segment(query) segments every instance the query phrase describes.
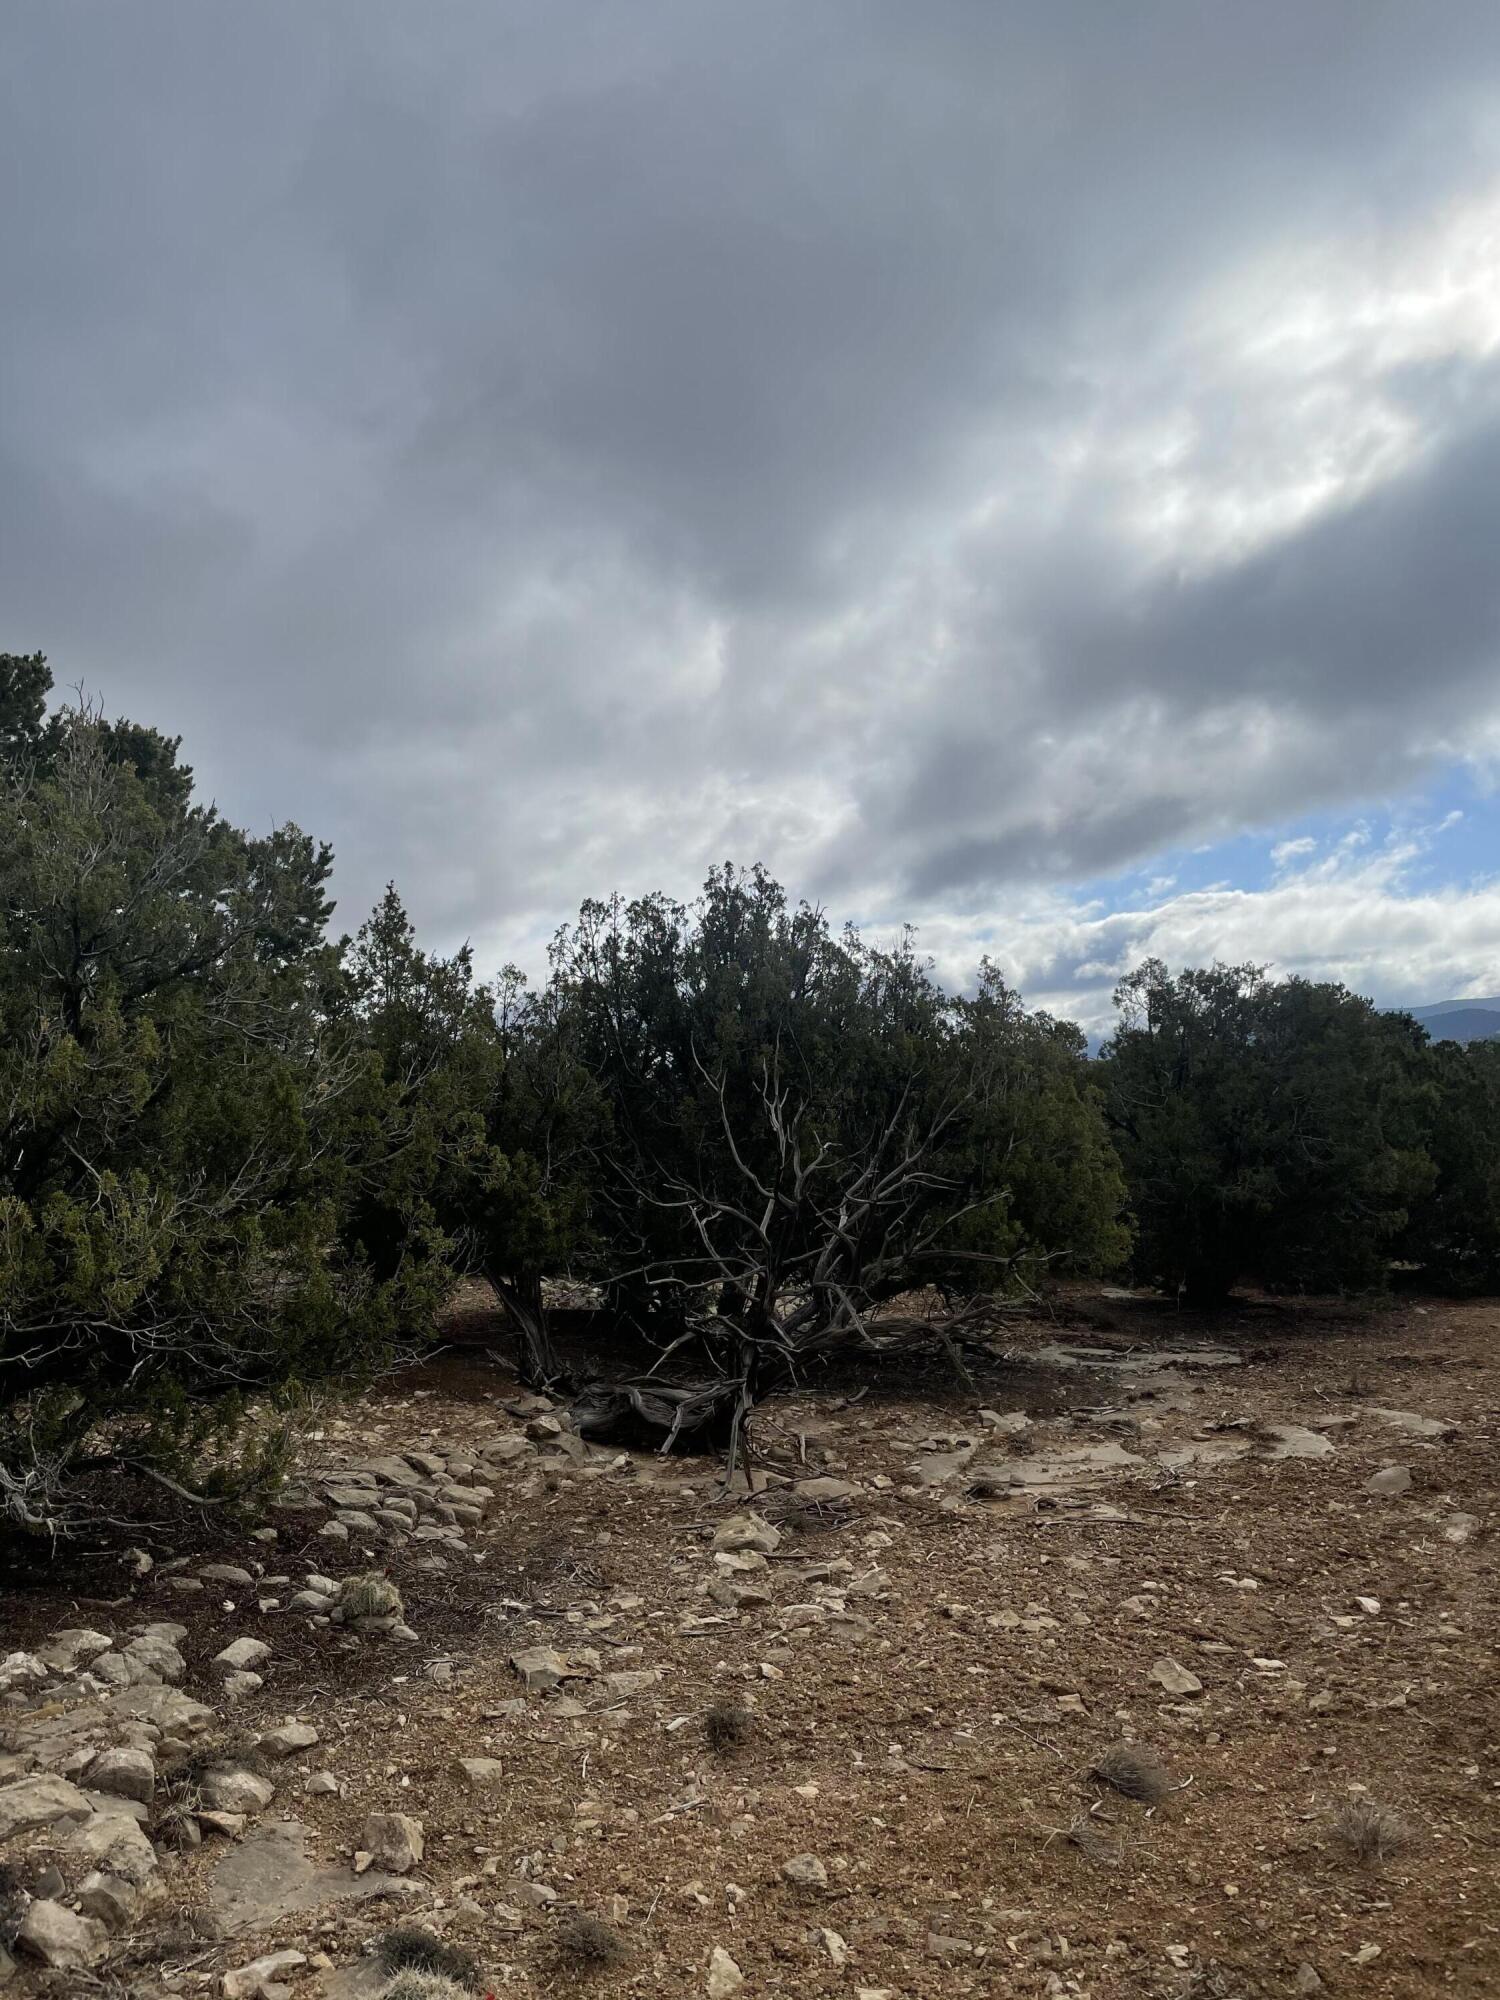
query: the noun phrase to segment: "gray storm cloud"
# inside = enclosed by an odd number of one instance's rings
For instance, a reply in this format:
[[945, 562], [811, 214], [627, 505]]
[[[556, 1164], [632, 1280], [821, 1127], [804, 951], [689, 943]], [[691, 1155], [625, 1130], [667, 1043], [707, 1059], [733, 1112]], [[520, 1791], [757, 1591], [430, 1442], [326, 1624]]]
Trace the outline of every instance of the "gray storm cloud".
[[587, 892], [691, 885], [717, 857], [760, 858], [854, 914], [949, 921], [1167, 849], [1411, 786], [1497, 725], [1500, 118], [1500, 17], [1490, 5], [1152, 6], [576, 4], [100, 4], [15, 0], [2, 22], [5, 304], [0, 412], [0, 645], [48, 650], [60, 678], [182, 733], [205, 780], [237, 818], [294, 817], [336, 843], [346, 922], [394, 875], [430, 934], [525, 952]]

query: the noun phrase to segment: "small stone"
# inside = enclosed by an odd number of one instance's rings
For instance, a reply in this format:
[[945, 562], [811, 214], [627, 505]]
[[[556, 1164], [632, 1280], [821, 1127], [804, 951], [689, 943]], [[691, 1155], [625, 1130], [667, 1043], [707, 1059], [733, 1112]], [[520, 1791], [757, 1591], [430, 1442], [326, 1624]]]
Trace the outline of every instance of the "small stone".
[[500, 1782], [504, 1774], [504, 1767], [501, 1760], [490, 1757], [468, 1757], [458, 1759], [458, 1767], [472, 1789], [482, 1791], [491, 1789]]
[[792, 1490], [796, 1497], [817, 1503], [834, 1502], [857, 1497], [861, 1489], [856, 1485], [844, 1480], [825, 1475], [796, 1482]]
[[258, 2000], [268, 1983], [276, 1981], [280, 1975], [307, 1964], [305, 1953], [291, 1949], [285, 1949], [264, 1956], [241, 1968], [226, 1972], [221, 1979], [221, 1990], [226, 2000]]
[[49, 1669], [39, 1658], [23, 1651], [15, 1651], [0, 1661], [0, 1694], [42, 1685], [49, 1677]]
[[765, 1555], [773, 1554], [782, 1542], [781, 1532], [757, 1514], [748, 1511], [728, 1517], [719, 1527], [713, 1536], [712, 1547], [715, 1551], [737, 1552], [752, 1551]]
[[1372, 1475], [1366, 1483], [1366, 1492], [1382, 1497], [1396, 1497], [1408, 1491], [1412, 1484], [1412, 1474], [1409, 1467], [1399, 1464], [1393, 1464], [1383, 1468]]
[[627, 1697], [644, 1692], [657, 1685], [660, 1677], [657, 1669], [612, 1672], [605, 1676], [606, 1685], [612, 1694]]
[[176, 1683], [181, 1681], [186, 1671], [186, 1663], [175, 1642], [163, 1632], [148, 1632], [133, 1639], [122, 1651], [122, 1657], [130, 1667], [132, 1684], [157, 1682]]
[[380, 1484], [415, 1489], [423, 1484], [421, 1476], [399, 1456], [389, 1455], [370, 1462], [368, 1470]]
[[47, 1966], [65, 1970], [86, 1970], [102, 1957], [109, 1941], [103, 1924], [90, 1917], [78, 1915], [53, 1900], [39, 1899], [30, 1903], [15, 1939], [21, 1950]]
[[968, 1941], [940, 1933], [929, 1933], [926, 1942], [927, 1955], [946, 1963], [954, 1963], [973, 1956], [975, 1948]]
[[242, 1567], [230, 1564], [214, 1563], [200, 1567], [197, 1575], [206, 1582], [216, 1582], [246, 1589], [253, 1588], [255, 1581], [253, 1574]]
[[243, 1835], [248, 1823], [247, 1815], [241, 1812], [201, 1810], [195, 1816], [200, 1829], [217, 1834], [223, 1838], [239, 1840]]
[[744, 1976], [738, 1964], [724, 1947], [715, 1944], [710, 1957], [706, 1986], [708, 2000], [728, 2000], [744, 1986]]
[[535, 1910], [550, 1909], [558, 1900], [558, 1892], [550, 1884], [529, 1879], [518, 1879], [508, 1883], [506, 1893], [523, 1906]]
[[275, 1787], [270, 1781], [256, 1773], [241, 1769], [208, 1772], [203, 1778], [200, 1787], [203, 1804], [211, 1810], [252, 1813], [262, 1811], [270, 1804], [275, 1794]]
[[1167, 1693], [1178, 1696], [1194, 1695], [1202, 1692], [1203, 1684], [1197, 1676], [1170, 1657], [1163, 1656], [1154, 1663], [1150, 1670], [1150, 1675]]
[[90, 1790], [137, 1800], [149, 1806], [153, 1800], [155, 1785], [155, 1765], [150, 1753], [140, 1748], [119, 1747], [105, 1750], [92, 1760], [84, 1775], [84, 1786]]
[[308, 1778], [303, 1788], [308, 1795], [321, 1796], [337, 1794], [339, 1789], [338, 1781], [332, 1773], [325, 1770], [313, 1773]]
[[372, 1865], [384, 1873], [405, 1875], [422, 1861], [425, 1845], [424, 1830], [420, 1821], [401, 1813], [378, 1813], [367, 1817], [363, 1834], [363, 1845], [370, 1855]]
[[318, 1745], [320, 1739], [318, 1730], [308, 1722], [293, 1720], [261, 1735], [257, 1743], [258, 1749], [275, 1758], [282, 1759]]
[[241, 1671], [228, 1674], [223, 1683], [223, 1690], [227, 1698], [231, 1701], [239, 1700], [258, 1691], [264, 1684], [262, 1676], [253, 1672]]
[[568, 1661], [552, 1648], [538, 1645], [513, 1654], [510, 1663], [515, 1672], [519, 1674], [528, 1690], [545, 1692], [557, 1688], [570, 1671]]
[[825, 1889], [828, 1884], [828, 1875], [826, 1867], [822, 1860], [813, 1854], [808, 1853], [795, 1856], [782, 1865], [781, 1872], [783, 1878], [795, 1886], [812, 1889]]
[[140, 1904], [140, 1892], [135, 1886], [118, 1876], [96, 1870], [91, 1872], [78, 1884], [77, 1901], [83, 1914], [101, 1923], [110, 1931], [122, 1930], [133, 1921]]
[[247, 1636], [236, 1639], [215, 1656], [215, 1663], [235, 1671], [254, 1669], [271, 1658], [271, 1647], [264, 1642]]
[[86, 1628], [71, 1628], [58, 1631], [43, 1645], [37, 1649], [37, 1657], [56, 1672], [71, 1673], [80, 1665], [112, 1649], [113, 1641], [108, 1635]]

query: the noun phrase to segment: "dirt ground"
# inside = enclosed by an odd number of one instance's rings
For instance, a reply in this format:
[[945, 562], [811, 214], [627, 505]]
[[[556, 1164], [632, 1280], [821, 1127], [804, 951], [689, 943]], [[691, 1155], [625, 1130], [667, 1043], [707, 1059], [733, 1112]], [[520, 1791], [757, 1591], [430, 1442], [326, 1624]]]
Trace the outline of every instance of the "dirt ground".
[[[276, 1544], [195, 1524], [157, 1535], [155, 1569], [137, 1582], [113, 1552], [0, 1600], [5, 1651], [61, 1624], [123, 1631], [146, 1617], [189, 1625], [187, 1692], [212, 1699], [212, 1654], [247, 1632], [272, 1646], [265, 1687], [233, 1710], [237, 1727], [306, 1718], [323, 1741], [282, 1769], [268, 1820], [295, 1813], [324, 1861], [346, 1867], [370, 1812], [412, 1813], [427, 1832], [414, 1918], [475, 1951], [492, 1992], [702, 1995], [716, 1945], [740, 1967], [744, 1995], [940, 2000], [949, 1995], [1203, 1996], [1500, 1993], [1500, 1605], [1496, 1559], [1500, 1304], [1403, 1301], [1375, 1311], [1253, 1301], [1210, 1320], [1097, 1293], [1018, 1333], [1011, 1355], [970, 1392], [948, 1382], [864, 1385], [857, 1367], [761, 1412], [755, 1463], [768, 1488], [748, 1503], [782, 1532], [773, 1554], [740, 1571], [715, 1558], [712, 1536], [735, 1509], [710, 1462], [601, 1455], [582, 1465], [520, 1457], [496, 1477], [493, 1507], [442, 1572], [418, 1567], [432, 1545], [331, 1549], [315, 1514], [271, 1510]], [[226, 1844], [209, 1841], [174, 1871], [168, 1900], [113, 1970], [158, 1991], [217, 1991], [222, 1970], [283, 1944], [331, 1959], [291, 1975], [293, 1994], [372, 1992], [360, 1951], [393, 1917], [379, 1908], [290, 1914], [231, 1944], [202, 1919]], [[469, 1341], [323, 1418], [302, 1448], [313, 1469], [424, 1447], [456, 1453], [518, 1420], [500, 1331], [471, 1300], [453, 1328]], [[221, 1587], [187, 1595], [171, 1582], [208, 1558], [291, 1575], [380, 1563], [400, 1586], [417, 1643], [340, 1635]], [[1160, 1753], [1174, 1789], [1155, 1807], [1130, 1801], [1089, 1775], [1096, 1758], [1124, 1737]], [[625, 1963], [589, 1971], [559, 1958], [559, 1911], [571, 1905], [608, 1921], [626, 1945]], [[1339, 1813], [1365, 1799], [1399, 1814], [1406, 1842], [1381, 1862], [1360, 1861], [1338, 1839]], [[510, 1655], [536, 1644], [600, 1655], [556, 1692], [524, 1694]], [[750, 1711], [744, 1743], [712, 1751], [703, 1718], [726, 1701]], [[459, 1756], [500, 1759], [504, 1777], [478, 1795], [456, 1769]], [[827, 1886], [797, 1886], [781, 1869], [802, 1854], [824, 1863]], [[829, 1501], [797, 1494], [814, 1477], [859, 1489]], [[1370, 1491], [1372, 1476], [1406, 1467], [1405, 1491]], [[325, 1769], [342, 1790], [304, 1796], [307, 1774]], [[649, 1670], [655, 1684], [621, 1691], [607, 1675]]]

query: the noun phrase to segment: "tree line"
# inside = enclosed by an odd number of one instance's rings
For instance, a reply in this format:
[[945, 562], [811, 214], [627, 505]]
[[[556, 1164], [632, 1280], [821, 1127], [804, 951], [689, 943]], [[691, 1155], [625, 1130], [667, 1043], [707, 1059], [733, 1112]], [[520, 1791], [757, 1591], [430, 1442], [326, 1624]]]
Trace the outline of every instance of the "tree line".
[[[201, 1488], [207, 1464], [240, 1481], [273, 1468], [275, 1431], [242, 1417], [319, 1380], [359, 1381], [428, 1339], [460, 1273], [484, 1277], [507, 1308], [531, 1380], [560, 1382], [543, 1281], [567, 1275], [596, 1285], [612, 1318], [661, 1357], [636, 1412], [738, 1423], [760, 1398], [837, 1344], [880, 1353], [926, 1330], [962, 1365], [964, 1340], [1059, 1275], [1121, 1274], [1210, 1305], [1241, 1283], [1305, 1292], [1378, 1288], [1405, 1264], [1428, 1285], [1473, 1292], [1500, 1287], [1500, 1045], [1431, 1045], [1419, 1025], [1330, 984], [1268, 978], [1255, 967], [1140, 968], [1119, 987], [1117, 1029], [1094, 1060], [1077, 1028], [1028, 1009], [988, 963], [971, 995], [945, 993], [910, 935], [882, 948], [787, 895], [762, 869], [718, 868], [690, 905], [662, 895], [588, 902], [555, 939], [545, 979], [480, 978], [468, 948], [446, 957], [423, 950], [394, 887], [352, 938], [331, 932], [330, 851], [294, 827], [251, 836], [198, 797], [178, 741], [85, 704], [54, 706], [45, 659], [0, 655], [0, 1519], [29, 1532], [65, 1528], [84, 1481], [116, 1469]], [[672, 1380], [711, 1385], [706, 1399], [661, 1398]]]

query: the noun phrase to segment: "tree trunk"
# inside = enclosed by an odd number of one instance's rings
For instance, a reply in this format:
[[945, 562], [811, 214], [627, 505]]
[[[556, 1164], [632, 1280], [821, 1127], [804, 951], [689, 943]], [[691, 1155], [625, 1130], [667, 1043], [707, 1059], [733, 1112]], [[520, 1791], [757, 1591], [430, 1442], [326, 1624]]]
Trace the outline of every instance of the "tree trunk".
[[501, 1275], [492, 1271], [485, 1273], [497, 1297], [515, 1323], [520, 1341], [520, 1375], [526, 1386], [535, 1389], [550, 1389], [563, 1383], [563, 1370], [553, 1345], [539, 1275]]

